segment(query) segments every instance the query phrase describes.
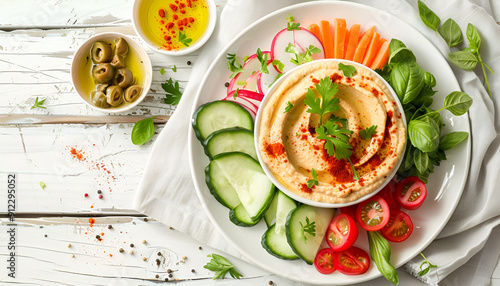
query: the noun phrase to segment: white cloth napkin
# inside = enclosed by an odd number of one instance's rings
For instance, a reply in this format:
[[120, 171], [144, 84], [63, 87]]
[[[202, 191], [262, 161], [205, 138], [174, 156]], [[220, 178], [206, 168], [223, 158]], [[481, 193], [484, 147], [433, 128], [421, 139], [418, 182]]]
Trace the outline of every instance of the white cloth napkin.
[[[488, 74], [493, 95], [493, 101], [488, 95], [483, 85], [482, 73], [479, 67], [473, 72], [465, 72], [451, 65], [464, 92], [468, 93], [474, 101], [469, 113], [472, 133], [472, 159], [467, 183], [461, 200], [449, 223], [434, 242], [422, 252], [432, 263], [439, 266], [421, 279], [432, 286], [442, 281], [441, 285], [487, 285], [500, 253], [500, 230], [495, 228], [500, 222], [500, 209], [496, 206], [500, 199], [500, 192], [495, 190], [500, 184], [500, 123], [500, 117], [497, 112], [500, 93], [500, 50], [496, 47], [500, 34], [500, 27], [496, 23], [488, 0], [448, 0], [444, 1], [427, 1], [428, 6], [444, 21], [451, 16], [460, 25], [465, 34], [467, 23], [471, 22], [477, 27], [483, 40], [480, 49], [482, 58], [498, 75]], [[261, 17], [273, 11], [303, 1], [295, 0], [229, 0], [223, 10], [213, 35], [202, 51], [195, 65], [179, 106], [157, 139], [134, 201], [134, 208], [208, 245], [232, 254], [237, 253], [214, 228], [196, 195], [187, 160], [187, 133], [190, 123], [190, 113], [198, 85], [211, 62], [223, 47], [241, 30]], [[402, 18], [420, 31], [446, 56], [449, 50], [444, 41], [422, 23], [418, 15], [417, 0], [398, 0], [378, 1], [357, 0], [353, 1], [378, 8]], [[416, 257], [404, 266], [412, 274], [416, 274], [422, 261], [421, 257]], [[387, 281], [382, 278], [363, 285], [387, 285]], [[401, 285], [408, 285], [409, 281], [402, 281]]]

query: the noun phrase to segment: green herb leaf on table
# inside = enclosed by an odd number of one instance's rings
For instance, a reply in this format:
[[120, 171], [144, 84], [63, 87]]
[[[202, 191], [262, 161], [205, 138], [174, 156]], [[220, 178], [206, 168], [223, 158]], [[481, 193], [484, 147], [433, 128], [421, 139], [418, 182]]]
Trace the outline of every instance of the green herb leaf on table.
[[343, 75], [348, 78], [350, 78], [356, 74], [356, 68], [354, 66], [350, 65], [344, 65], [343, 63], [339, 63], [339, 69], [343, 71]]
[[131, 137], [132, 143], [136, 145], [140, 145], [145, 143], [151, 139], [154, 134], [155, 130], [154, 124], [153, 120], [155, 116], [154, 116], [150, 118], [143, 119], [135, 123], [131, 133]]
[[290, 101], [288, 101], [284, 111], [283, 113], [286, 113], [290, 111], [294, 106]]
[[456, 132], [452, 132], [447, 134], [440, 138], [439, 149], [446, 151], [451, 149], [463, 141], [468, 138], [469, 135], [468, 132], [462, 132], [458, 131]]
[[420, 0], [418, 0], [418, 5], [419, 15], [421, 19], [428, 27], [437, 32], [437, 29], [440, 23], [440, 18]]
[[399, 98], [402, 103], [406, 104], [412, 101], [417, 98], [425, 82], [425, 73], [421, 67], [415, 61], [411, 60], [406, 60], [400, 62], [394, 66], [391, 72], [390, 77], [390, 82]]
[[230, 77], [231, 79], [241, 72], [243, 72], [243, 70], [242, 66], [238, 61], [236, 54], [233, 54], [227, 53], [226, 58], [228, 61], [228, 68], [232, 73]]
[[177, 72], [177, 68], [175, 64], [172, 68], [173, 73], [174, 72]]
[[164, 103], [174, 105], [178, 105], [182, 96], [182, 92], [180, 90], [179, 83], [171, 78], [161, 85], [163, 89], [166, 93], [164, 100]]
[[317, 178], [317, 174], [315, 169], [313, 167], [311, 170], [312, 179], [307, 181], [307, 184], [308, 188], [312, 188], [314, 184], [315, 185], [319, 185], [319, 182]]
[[374, 261], [378, 269], [383, 276], [389, 281], [395, 285], [399, 284], [399, 278], [395, 268], [390, 262], [391, 250], [390, 246], [387, 240], [377, 231], [367, 231], [368, 235], [370, 251], [370, 256]]
[[311, 222], [310, 221], [308, 217], [306, 217], [305, 225], [301, 222], [299, 222], [302, 228], [302, 235], [305, 243], [306, 241], [307, 243], [307, 239], [305, 234], [307, 233], [312, 236], [315, 237], [316, 233], [316, 228], [315, 221]]
[[165, 71], [163, 67], [159, 70], [159, 71], [161, 75], [164, 75], [165, 73]]
[[445, 21], [439, 30], [439, 32], [442, 37], [446, 42], [449, 47], [453, 47], [458, 45], [459, 44], [463, 41], [462, 31], [461, 31], [460, 27], [453, 19], [449, 18], [449, 19]]
[[269, 74], [269, 71], [267, 67], [268, 65], [268, 54], [263, 54], [260, 48], [258, 48], [256, 53], [257, 57], [257, 58], [261, 64], [261, 66], [260, 70], [262, 73]]
[[473, 70], [476, 66], [479, 61], [478, 57], [473, 52], [467, 51], [462, 51], [457, 51], [449, 53], [448, 56], [449, 60], [453, 63], [458, 67], [464, 70], [469, 71]]
[[479, 51], [479, 50], [481, 43], [481, 38], [477, 29], [473, 24], [469, 23], [467, 27], [466, 34], [469, 44], [469, 46], [477, 51]]
[[[424, 253], [420, 253], [422, 257], [423, 257], [425, 261], [420, 265], [420, 270], [421, 270], [418, 274], [419, 276], [423, 276], [427, 274], [432, 268], [436, 268], [439, 266], [435, 265], [434, 265], [427, 260], [427, 258], [422, 254]], [[429, 265], [425, 268], [422, 268], [426, 265]]]
[[37, 96], [34, 104], [30, 109], [39, 108], [46, 109], [45, 105], [44, 107], [43, 105], [46, 99], [42, 99], [40, 102], [38, 97]]
[[46, 186], [46, 184], [44, 182], [40, 181], [39, 184], [42, 189], [45, 190]]
[[192, 41], [192, 39], [191, 38], [187, 38], [185, 34], [183, 34], [180, 30], [179, 33], [179, 42], [183, 44], [184, 46], [189, 47], [189, 45]]
[[422, 120], [411, 120], [408, 125], [408, 136], [412, 145], [418, 149], [424, 152], [432, 152], [438, 147], [440, 138], [438, 129], [437, 124], [431, 117], [425, 117], [430, 119], [426, 121]]
[[204, 264], [204, 268], [214, 272], [216, 272], [213, 278], [214, 280], [219, 278], [224, 279], [225, 279], [226, 273], [227, 275], [228, 271], [232, 278], [240, 279], [241, 276], [242, 278], [242, 274], [237, 271], [234, 266], [227, 259], [220, 255], [214, 254], [210, 254], [206, 256], [211, 258], [211, 259], [205, 266]]
[[472, 104], [473, 102], [472, 98], [467, 94], [463, 92], [459, 91], [455, 91], [447, 95], [444, 102], [444, 106], [443, 108], [448, 110], [457, 116], [460, 116], [466, 113]]
[[366, 128], [362, 130], [361, 129], [360, 136], [365, 140], [370, 140], [375, 133], [376, 133], [377, 125], [373, 125], [371, 126]]

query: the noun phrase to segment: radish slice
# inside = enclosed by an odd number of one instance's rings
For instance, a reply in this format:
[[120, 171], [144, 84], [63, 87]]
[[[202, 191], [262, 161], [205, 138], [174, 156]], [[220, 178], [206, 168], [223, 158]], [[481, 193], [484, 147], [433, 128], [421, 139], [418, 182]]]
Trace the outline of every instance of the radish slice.
[[[237, 75], [231, 80], [227, 89], [228, 94], [234, 92], [237, 88], [250, 90], [262, 93], [262, 90], [259, 83], [260, 81], [260, 72], [261, 64], [255, 53], [247, 59], [242, 68], [244, 70]], [[268, 51], [263, 51], [263, 55], [268, 53], [268, 58], [271, 58], [270, 55], [271, 53]], [[268, 59], [268, 63], [272, 63], [272, 59]], [[243, 82], [246, 82], [246, 84], [242, 85]]]
[[304, 53], [307, 48], [312, 45], [320, 49], [322, 51], [318, 54], [313, 54], [313, 59], [316, 60], [325, 58], [324, 49], [320, 40], [311, 32], [304, 28], [300, 27], [300, 30], [294, 30], [288, 32], [286, 28], [277, 33], [273, 39], [271, 46], [271, 58], [279, 60], [285, 65], [284, 69], [280, 72], [276, 66], [275, 67], [276, 70], [281, 73], [284, 73], [292, 69], [298, 65], [291, 62], [289, 60], [296, 57], [294, 55], [285, 51], [289, 44], [290, 43], [294, 44], [301, 53]]
[[252, 114], [256, 115], [258, 108], [258, 106], [262, 100], [264, 96], [264, 94], [244, 89], [238, 89], [237, 92], [238, 92], [236, 97], [234, 97], [234, 92], [235, 94], [236, 90], [232, 90], [234, 91], [228, 93], [227, 96], [222, 100], [228, 100], [233, 101], [238, 103], [249, 110]]
[[272, 60], [268, 65], [268, 68], [269, 74], [262, 73], [261, 78], [260, 76], [258, 84], [261, 88], [261, 93], [266, 95], [271, 85], [275, 82], [277, 78], [280, 74], [274, 67], [272, 64]]

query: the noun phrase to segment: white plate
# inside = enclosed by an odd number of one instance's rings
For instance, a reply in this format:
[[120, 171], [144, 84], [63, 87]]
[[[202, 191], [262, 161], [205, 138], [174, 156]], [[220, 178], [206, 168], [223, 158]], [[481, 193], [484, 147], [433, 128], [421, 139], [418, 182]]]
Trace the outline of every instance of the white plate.
[[[342, 2], [312, 2], [291, 6], [275, 12], [264, 17], [240, 33], [219, 55], [212, 64], [200, 86], [194, 105], [193, 111], [201, 104], [223, 98], [226, 94], [224, 83], [228, 81], [230, 73], [227, 69], [226, 52], [235, 53], [241, 57], [253, 54], [258, 48], [269, 49], [272, 39], [277, 32], [286, 26], [286, 17], [290, 14], [305, 27], [324, 19], [332, 21], [336, 18], [346, 18], [348, 27], [356, 23], [361, 24], [363, 31], [372, 25], [376, 25], [376, 29], [385, 39], [396, 38], [401, 40], [414, 52], [421, 67], [435, 76], [437, 83], [434, 99], [434, 108], [441, 108], [446, 95], [460, 88], [454, 75], [446, 61], [435, 47], [426, 38], [410, 25], [396, 17], [382, 11], [359, 4]], [[293, 280], [314, 284], [329, 285], [341, 285], [357, 283], [377, 278], [381, 275], [373, 262], [366, 274], [355, 276], [347, 276], [336, 272], [329, 275], [321, 275], [313, 267], [300, 260], [292, 261], [281, 260], [270, 255], [261, 246], [261, 237], [266, 228], [264, 221], [251, 228], [237, 227], [228, 220], [229, 210], [221, 205], [213, 198], [205, 184], [204, 168], [208, 165], [209, 161], [205, 155], [202, 147], [191, 129], [189, 135], [189, 157], [192, 174], [198, 195], [208, 215], [219, 231], [245, 256], [252, 262], [266, 270]], [[414, 232], [408, 240], [402, 243], [391, 243], [392, 254], [391, 261], [395, 267], [399, 267], [420, 253], [441, 231], [449, 219], [460, 199], [468, 173], [471, 141], [470, 136], [467, 141], [447, 152], [447, 157], [429, 178], [427, 200], [420, 209], [409, 212], [414, 224]], [[467, 115], [456, 117], [445, 111], [441, 113], [445, 124], [444, 131], [470, 131]], [[365, 231], [360, 231], [360, 235], [355, 245], [369, 252], [367, 235]]]

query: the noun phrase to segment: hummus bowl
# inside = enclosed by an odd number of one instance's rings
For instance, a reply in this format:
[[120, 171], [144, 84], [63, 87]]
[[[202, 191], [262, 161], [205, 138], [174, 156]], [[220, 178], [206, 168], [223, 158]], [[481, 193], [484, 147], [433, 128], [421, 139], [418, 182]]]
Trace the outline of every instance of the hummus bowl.
[[[283, 75], [268, 91], [261, 104], [255, 120], [255, 141], [259, 160], [265, 172], [275, 185], [293, 199], [306, 204], [321, 207], [342, 207], [358, 203], [377, 193], [392, 179], [401, 164], [406, 144], [406, 122], [401, 103], [389, 84], [377, 73], [365, 66], [351, 61], [334, 59], [312, 61], [297, 67]], [[335, 120], [339, 128], [345, 128], [351, 131], [348, 143], [353, 154], [346, 160], [326, 152], [324, 139], [318, 139], [317, 127], [330, 120]], [[329, 77], [338, 90], [334, 97], [339, 99], [337, 111], [325, 113], [321, 119], [319, 114], [308, 112], [309, 106], [305, 104], [307, 91], [313, 91], [319, 99], [319, 95], [316, 86], [320, 80]], [[339, 68], [339, 63], [352, 66], [356, 69], [356, 73], [347, 78]], [[316, 172], [317, 184], [307, 183], [313, 179], [312, 171]], [[364, 131], [371, 127], [373, 134], [366, 135]]]

